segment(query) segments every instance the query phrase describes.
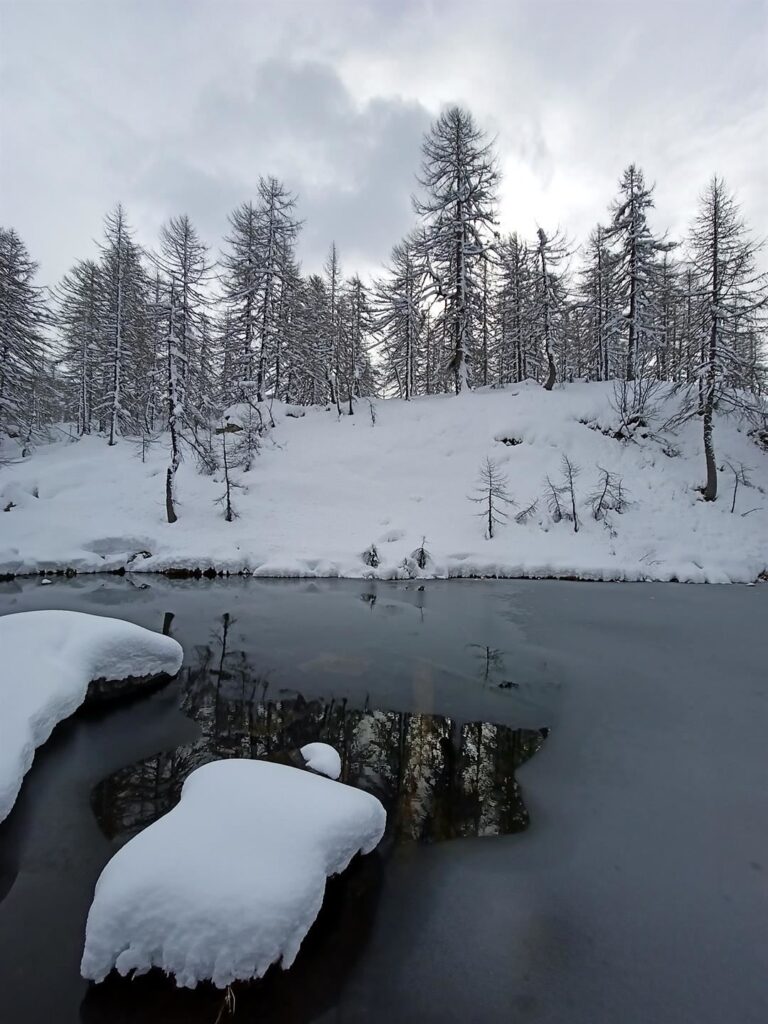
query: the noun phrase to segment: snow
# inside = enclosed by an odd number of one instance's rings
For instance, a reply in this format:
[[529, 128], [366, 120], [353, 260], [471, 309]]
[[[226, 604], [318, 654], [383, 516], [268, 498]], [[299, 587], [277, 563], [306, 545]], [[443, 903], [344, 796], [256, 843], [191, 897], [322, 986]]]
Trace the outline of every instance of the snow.
[[89, 682], [96, 679], [120, 680], [132, 676], [143, 677], [162, 673], [175, 674], [181, 666], [183, 652], [177, 641], [128, 622], [72, 611], [40, 610], [0, 616], [0, 708], [0, 822], [11, 812], [25, 775], [31, 766], [35, 749], [47, 740], [56, 725], [75, 711], [85, 699]]
[[327, 877], [344, 870], [356, 854], [372, 852], [383, 835], [386, 819], [384, 808], [374, 796], [297, 768], [261, 761], [232, 759], [209, 763], [190, 774], [183, 787], [180, 804], [125, 845], [106, 866], [99, 879], [88, 918], [81, 970], [83, 977], [101, 982], [114, 966], [123, 975], [156, 967], [174, 975], [179, 986], [191, 987], [208, 978], [221, 988], [235, 980], [262, 976], [273, 962], [289, 968], [321, 907]]
[[341, 774], [341, 759], [335, 748], [328, 744], [320, 742], [313, 742], [301, 747], [300, 752], [309, 768], [334, 780], [338, 779]]
[[[577, 382], [546, 392], [532, 381], [500, 389], [370, 403], [360, 400], [352, 417], [313, 407], [299, 418], [278, 402], [271, 407], [275, 423], [249, 473], [237, 472], [233, 502], [239, 518], [227, 524], [216, 501], [225, 492], [221, 475], [200, 476], [189, 452], [176, 477], [179, 522], [165, 523], [164, 490], [169, 454], [165, 441], [151, 447], [143, 463], [137, 445], [123, 438], [113, 449], [99, 436], [41, 446], [30, 457], [0, 467], [0, 509], [14, 505], [1, 515], [0, 574], [73, 569], [79, 572], [126, 568], [134, 573], [179, 568], [251, 573], [264, 577], [571, 576], [600, 580], [678, 580], [682, 582], [749, 582], [766, 569], [768, 459], [736, 417], [717, 416], [715, 430], [721, 494], [715, 503], [703, 503], [698, 489], [705, 479], [700, 422], [696, 417], [674, 433], [660, 426], [676, 409], [677, 397], [668, 398], [647, 436], [623, 443], [610, 435], [618, 426], [611, 384]], [[472, 496], [482, 461], [492, 457], [509, 479], [509, 491], [517, 504], [493, 540], [487, 540]], [[567, 521], [552, 523], [544, 495], [546, 475], [559, 483], [564, 452], [581, 470], [576, 482], [580, 530], [576, 533]], [[598, 482], [598, 466], [620, 475], [632, 504], [608, 526], [592, 518], [588, 499]], [[754, 487], [739, 487], [735, 514], [730, 514], [732, 478], [726, 464], [748, 466]], [[424, 537], [430, 560], [424, 569], [417, 568], [413, 555]], [[538, 499], [538, 511], [523, 524], [515, 523], [514, 514]], [[381, 563], [373, 569], [361, 556], [375, 543]]]

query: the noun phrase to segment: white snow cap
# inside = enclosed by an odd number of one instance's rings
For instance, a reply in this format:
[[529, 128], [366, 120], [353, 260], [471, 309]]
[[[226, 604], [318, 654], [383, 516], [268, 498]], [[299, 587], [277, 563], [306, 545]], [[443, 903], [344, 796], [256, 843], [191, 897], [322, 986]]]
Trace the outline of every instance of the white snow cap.
[[81, 973], [86, 978], [101, 982], [114, 966], [123, 975], [156, 967], [174, 975], [178, 985], [189, 987], [209, 978], [217, 987], [263, 975], [271, 964], [291, 965], [322, 904], [327, 876], [342, 872], [356, 854], [372, 852], [384, 833], [386, 814], [381, 802], [368, 793], [286, 765], [245, 759], [215, 761], [198, 768], [186, 779], [179, 804], [120, 849], [101, 873], [88, 917]]
[[162, 673], [175, 674], [181, 666], [183, 655], [182, 647], [173, 639], [124, 621], [70, 611], [33, 611], [0, 616], [0, 822], [8, 815], [16, 799], [24, 776], [31, 766], [35, 749], [47, 740], [56, 724], [72, 714], [85, 699], [89, 682], [95, 679], [119, 680], [131, 676], [149, 676]]
[[320, 742], [313, 742], [302, 747], [300, 751], [308, 767], [314, 771], [335, 780], [341, 775], [341, 758], [335, 748], [328, 744]]

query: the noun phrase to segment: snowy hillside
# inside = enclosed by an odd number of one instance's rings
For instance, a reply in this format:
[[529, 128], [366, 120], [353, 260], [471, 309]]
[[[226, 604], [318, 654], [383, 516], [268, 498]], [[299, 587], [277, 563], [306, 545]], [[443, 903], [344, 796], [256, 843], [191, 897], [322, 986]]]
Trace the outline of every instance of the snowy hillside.
[[[752, 581], [767, 568], [768, 550], [768, 457], [736, 419], [717, 419], [715, 433], [721, 492], [715, 504], [703, 503], [697, 490], [704, 476], [700, 423], [696, 418], [675, 432], [662, 429], [677, 399], [669, 399], [631, 441], [613, 437], [619, 423], [611, 384], [574, 384], [548, 393], [533, 382], [500, 389], [403, 401], [359, 401], [353, 418], [322, 409], [273, 407], [275, 426], [263, 439], [261, 451], [250, 472], [236, 471], [233, 502], [238, 518], [226, 523], [218, 500], [224, 492], [221, 474], [200, 475], [190, 454], [178, 472], [179, 521], [170, 526], [165, 520], [164, 484], [168, 455], [165, 443], [153, 446], [143, 464], [138, 447], [125, 439], [111, 449], [100, 436], [54, 443], [0, 468], [0, 548], [0, 574], [59, 569], [160, 571], [172, 568], [251, 572], [260, 576], [572, 576], [607, 580]], [[478, 496], [478, 473], [486, 457], [496, 462], [515, 504], [493, 538], [488, 540]], [[548, 500], [546, 478], [561, 486], [564, 453], [579, 470], [574, 484], [579, 531], [567, 515], [555, 522]], [[620, 478], [628, 503], [624, 511], [604, 510], [594, 519], [592, 497], [601, 483], [599, 466]], [[732, 514], [733, 474], [726, 465], [746, 467], [752, 487], [740, 485]], [[428, 559], [423, 570], [416, 564], [423, 537]], [[369, 565], [362, 555], [374, 545], [379, 565]], [[519, 523], [514, 517], [536, 501], [536, 507]], [[570, 512], [570, 494], [560, 496], [564, 514]]]

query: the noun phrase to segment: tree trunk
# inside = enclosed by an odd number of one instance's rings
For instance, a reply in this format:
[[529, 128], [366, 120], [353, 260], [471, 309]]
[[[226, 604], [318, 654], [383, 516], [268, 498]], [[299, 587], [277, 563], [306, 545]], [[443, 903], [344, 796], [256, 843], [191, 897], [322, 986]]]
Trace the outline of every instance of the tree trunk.
[[174, 506], [173, 481], [174, 471], [170, 466], [167, 468], [165, 497], [167, 520], [169, 524], [175, 523], [177, 519]]

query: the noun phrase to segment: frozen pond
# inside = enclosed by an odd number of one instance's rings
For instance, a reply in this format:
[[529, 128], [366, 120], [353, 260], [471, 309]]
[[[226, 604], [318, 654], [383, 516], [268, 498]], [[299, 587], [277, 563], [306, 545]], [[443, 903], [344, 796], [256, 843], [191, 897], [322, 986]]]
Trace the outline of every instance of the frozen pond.
[[15, 808], [0, 830], [0, 1019], [41, 1023], [217, 1020], [218, 1005], [209, 993], [178, 995], [152, 983], [89, 989], [77, 976], [85, 921], [96, 876], [117, 845], [172, 805], [186, 772], [213, 756], [283, 756], [306, 741], [323, 738], [340, 746], [346, 779], [380, 793], [390, 812], [389, 839], [380, 855], [362, 861], [343, 884], [333, 884], [322, 916], [294, 970], [271, 981], [237, 1017], [274, 1021], [530, 1021], [563, 1024], [762, 1021], [768, 1016], [768, 648], [768, 587], [583, 584], [523, 581], [372, 584], [359, 581], [174, 580], [84, 576], [43, 587], [35, 580], [0, 583], [0, 613], [52, 606], [113, 615], [171, 634], [185, 646], [185, 666], [176, 682], [137, 702], [68, 720], [38, 753]]

